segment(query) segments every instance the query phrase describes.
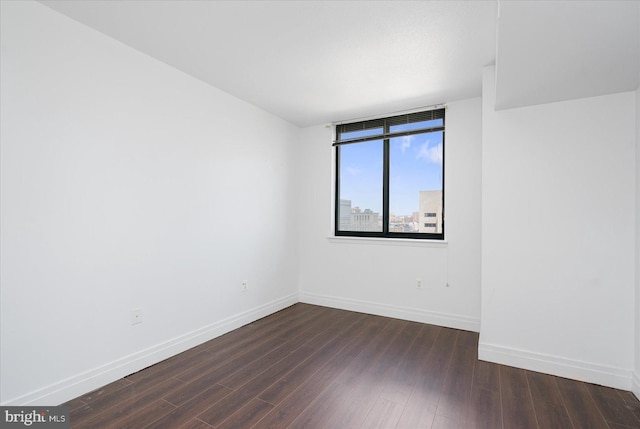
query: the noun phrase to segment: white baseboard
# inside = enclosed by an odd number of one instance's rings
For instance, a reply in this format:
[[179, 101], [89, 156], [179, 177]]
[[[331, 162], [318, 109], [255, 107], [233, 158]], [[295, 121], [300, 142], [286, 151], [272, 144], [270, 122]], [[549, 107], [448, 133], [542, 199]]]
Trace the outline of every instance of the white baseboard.
[[[492, 344], [486, 344], [481, 341], [478, 350], [478, 358], [482, 360], [519, 368], [558, 376], [629, 391], [632, 387], [632, 372], [628, 370], [554, 356], [504, 347]], [[633, 383], [640, 388], [639, 380], [636, 375]]]
[[465, 316], [435, 312], [408, 307], [403, 307], [351, 299], [304, 292], [300, 292], [299, 297], [300, 302], [353, 311], [383, 316], [424, 323], [447, 327], [475, 332], [479, 332], [480, 324], [479, 319]]
[[631, 390], [638, 399], [640, 400], [640, 374], [634, 372], [632, 376], [632, 386]]
[[179, 336], [167, 341], [116, 360], [109, 363], [5, 402], [3, 406], [47, 405], [60, 404], [96, 389], [189, 349], [252, 322], [290, 306], [298, 302], [298, 294], [296, 293], [254, 308], [198, 329]]

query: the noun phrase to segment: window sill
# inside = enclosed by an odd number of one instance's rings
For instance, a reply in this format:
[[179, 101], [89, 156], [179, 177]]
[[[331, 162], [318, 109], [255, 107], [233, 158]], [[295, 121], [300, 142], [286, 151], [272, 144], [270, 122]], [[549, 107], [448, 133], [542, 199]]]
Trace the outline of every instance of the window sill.
[[410, 239], [402, 238], [381, 238], [359, 237], [342, 237], [330, 236], [326, 238], [330, 243], [343, 244], [355, 244], [384, 245], [417, 247], [440, 248], [446, 248], [448, 244], [447, 240]]

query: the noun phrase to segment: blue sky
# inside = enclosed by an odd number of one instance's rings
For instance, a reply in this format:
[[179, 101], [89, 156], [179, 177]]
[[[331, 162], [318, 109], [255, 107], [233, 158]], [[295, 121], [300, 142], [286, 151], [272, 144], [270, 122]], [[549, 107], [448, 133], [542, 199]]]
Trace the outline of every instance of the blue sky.
[[[442, 163], [443, 159], [442, 132], [434, 132], [390, 139], [390, 212], [396, 215], [410, 215], [419, 209], [419, 192], [425, 190], [442, 190]], [[382, 213], [382, 194], [383, 140], [340, 146], [340, 198], [352, 200], [352, 207], [368, 208], [378, 213]]]

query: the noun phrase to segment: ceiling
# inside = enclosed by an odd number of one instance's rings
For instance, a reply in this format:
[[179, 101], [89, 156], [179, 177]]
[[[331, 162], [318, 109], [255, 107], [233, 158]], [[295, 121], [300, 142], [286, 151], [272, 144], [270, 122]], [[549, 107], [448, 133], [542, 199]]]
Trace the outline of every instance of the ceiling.
[[634, 90], [638, 87], [640, 74], [640, 1], [613, 1], [500, 2], [497, 55], [496, 108], [503, 109]]
[[640, 1], [590, 1], [549, 2], [467, 1], [184, 1], [152, 0], [68, 1], [48, 0], [43, 4], [184, 72], [301, 127], [357, 118], [480, 96], [483, 67], [497, 63], [497, 108], [506, 108], [636, 89], [640, 73]]

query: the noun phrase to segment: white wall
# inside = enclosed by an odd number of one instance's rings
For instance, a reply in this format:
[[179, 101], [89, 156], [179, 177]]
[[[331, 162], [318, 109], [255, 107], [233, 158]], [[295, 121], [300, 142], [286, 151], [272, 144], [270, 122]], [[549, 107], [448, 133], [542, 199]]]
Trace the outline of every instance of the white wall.
[[494, 67], [485, 70], [483, 83], [482, 240], [482, 317], [479, 355], [484, 359], [630, 390], [633, 364], [634, 288], [634, 93], [624, 93], [496, 112], [494, 108], [495, 86]]
[[[59, 403], [297, 301], [294, 207], [293, 150], [299, 129], [77, 23], [35, 2], [2, 2], [1, 211], [1, 400], [2, 404]], [[143, 324], [130, 325], [130, 309], [142, 308]], [[249, 292], [240, 293], [240, 283], [249, 280]]]
[[[299, 245], [300, 253], [299, 285], [301, 301], [478, 331], [479, 326], [481, 174], [481, 101], [479, 98], [449, 104], [446, 114], [445, 173], [445, 201], [447, 243], [425, 243], [414, 240], [390, 241], [350, 238], [331, 238], [333, 170], [332, 129], [321, 126], [304, 129], [300, 141], [300, 178], [298, 194], [298, 215], [301, 220]], [[422, 278], [422, 290], [416, 289], [416, 278]], [[448, 280], [450, 287], [445, 287]]]

